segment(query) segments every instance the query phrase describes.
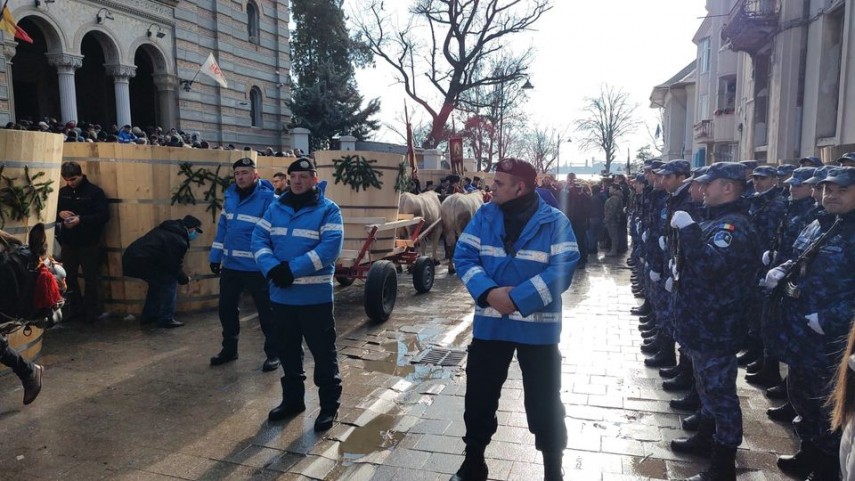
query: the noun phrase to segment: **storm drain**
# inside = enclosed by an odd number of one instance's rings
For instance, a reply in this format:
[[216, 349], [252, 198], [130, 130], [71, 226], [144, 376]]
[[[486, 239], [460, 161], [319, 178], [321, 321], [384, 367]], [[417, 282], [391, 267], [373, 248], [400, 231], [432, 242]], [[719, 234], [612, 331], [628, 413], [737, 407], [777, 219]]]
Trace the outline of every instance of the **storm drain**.
[[461, 365], [466, 355], [466, 351], [462, 350], [455, 350], [435, 347], [431, 347], [422, 352], [413, 359], [410, 363], [417, 364], [429, 364], [447, 367], [456, 367]]

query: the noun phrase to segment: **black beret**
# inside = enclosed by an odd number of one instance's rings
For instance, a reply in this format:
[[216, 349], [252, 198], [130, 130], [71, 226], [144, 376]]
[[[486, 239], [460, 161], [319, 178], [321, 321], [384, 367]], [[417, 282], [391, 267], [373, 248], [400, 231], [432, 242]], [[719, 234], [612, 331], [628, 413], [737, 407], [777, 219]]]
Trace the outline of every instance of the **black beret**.
[[289, 175], [294, 172], [315, 172], [316, 170], [314, 163], [312, 159], [307, 157], [300, 157], [290, 164], [287, 170], [287, 172]]
[[255, 168], [256, 166], [254, 162], [251, 158], [247, 157], [246, 157], [239, 159], [233, 163], [233, 169], [238, 169], [236, 168], [244, 167]]

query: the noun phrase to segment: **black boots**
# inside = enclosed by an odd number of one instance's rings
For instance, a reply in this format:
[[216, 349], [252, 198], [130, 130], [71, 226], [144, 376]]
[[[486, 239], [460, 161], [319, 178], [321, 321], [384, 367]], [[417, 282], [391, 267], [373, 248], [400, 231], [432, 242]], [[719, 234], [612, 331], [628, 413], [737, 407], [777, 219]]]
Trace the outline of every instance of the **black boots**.
[[[814, 470], [814, 467], [821, 454], [817, 448], [810, 442], [806, 441], [802, 441], [798, 452], [793, 455], [787, 455], [779, 456], [777, 460], [777, 465], [780, 470], [786, 474], [793, 476], [803, 480]], [[835, 469], [840, 465], [838, 464]]]
[[210, 358], [210, 366], [219, 366], [238, 359], [238, 355], [236, 351], [228, 351], [224, 349], [216, 355]]
[[314, 431], [317, 432], [327, 431], [332, 427], [334, 422], [337, 417], [337, 411], [330, 410], [326, 410], [322, 409], [314, 424]]
[[768, 388], [780, 384], [782, 380], [779, 370], [779, 362], [775, 359], [766, 359], [759, 370], [752, 374], [747, 374], [745, 377], [746, 382], [753, 385]]
[[787, 390], [787, 380], [785, 377], [780, 384], [766, 389], [765, 394], [768, 399], [773, 400], [784, 400], [788, 399]]
[[694, 411], [700, 408], [700, 399], [696, 390], [693, 387], [688, 394], [682, 398], [673, 399], [669, 402], [669, 406], [674, 409], [689, 411]]
[[681, 426], [683, 430], [693, 432], [697, 431], [704, 419], [700, 411], [696, 411], [691, 415], [685, 418], [681, 422]]
[[543, 451], [544, 476], [544, 481], [563, 481], [563, 470], [562, 465], [563, 451], [549, 452]]
[[488, 476], [488, 468], [484, 456], [485, 447], [471, 446], [467, 444], [464, 462], [458, 470], [450, 479], [450, 481], [486, 481]]
[[791, 403], [789, 401], [778, 407], [767, 409], [766, 414], [772, 420], [783, 423], [792, 423], [797, 414]]
[[696, 433], [689, 437], [685, 438], [680, 438], [672, 440], [670, 444], [672, 451], [676, 453], [691, 454], [701, 456], [710, 456], [710, 452], [714, 444], [713, 435], [715, 431], [715, 423], [713, 419], [703, 418], [700, 422]]
[[[667, 392], [679, 391], [691, 389], [694, 383], [693, 368], [691, 359], [683, 353], [681, 353], [679, 362], [676, 367], [677, 375], [663, 382], [661, 387]], [[660, 369], [660, 376], [662, 373]]]
[[639, 316], [648, 314], [652, 311], [650, 303], [646, 300], [641, 306], [631, 308], [631, 314], [634, 315], [639, 315]]
[[736, 481], [736, 448], [732, 448], [721, 445], [717, 443], [713, 443], [711, 460], [709, 468], [705, 471], [688, 479], [687, 481]]
[[270, 372], [275, 371], [281, 366], [279, 359], [276, 357], [267, 357], [262, 366], [262, 372]]
[[272, 422], [278, 422], [292, 417], [306, 410], [304, 399], [305, 391], [298, 388], [292, 388], [290, 393], [286, 386], [286, 380], [283, 376], [280, 380], [283, 390], [283, 399], [280, 404], [269, 412], [268, 416], [268, 420]]
[[645, 366], [650, 367], [658, 367], [658, 368], [676, 365], [675, 341], [671, 338], [666, 337], [660, 334], [659, 339], [659, 350], [653, 357], [645, 359], [644, 362]]

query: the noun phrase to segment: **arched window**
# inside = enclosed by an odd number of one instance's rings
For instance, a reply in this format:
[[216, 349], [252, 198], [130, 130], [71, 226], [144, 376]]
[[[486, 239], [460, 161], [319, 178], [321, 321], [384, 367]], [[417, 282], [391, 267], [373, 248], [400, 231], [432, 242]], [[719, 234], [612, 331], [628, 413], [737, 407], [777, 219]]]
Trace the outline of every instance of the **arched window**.
[[260, 44], [259, 14], [258, 6], [252, 1], [248, 1], [246, 5], [247, 21], [247, 27], [249, 42], [255, 44]]
[[256, 127], [262, 127], [262, 95], [260, 89], [254, 85], [250, 91], [250, 116], [251, 126]]

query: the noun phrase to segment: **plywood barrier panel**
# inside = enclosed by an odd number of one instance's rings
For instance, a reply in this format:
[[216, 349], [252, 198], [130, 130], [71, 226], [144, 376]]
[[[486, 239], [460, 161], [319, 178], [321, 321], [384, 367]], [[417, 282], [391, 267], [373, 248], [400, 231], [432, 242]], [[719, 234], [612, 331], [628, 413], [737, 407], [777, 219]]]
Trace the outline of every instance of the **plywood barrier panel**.
[[[363, 217], [383, 217], [388, 222], [397, 221], [400, 193], [395, 190], [399, 166], [405, 160], [402, 155], [387, 153], [359, 151], [321, 151], [315, 153], [319, 179], [327, 181], [326, 195], [342, 208], [343, 219]], [[340, 183], [336, 184], [334, 176], [334, 160], [351, 155], [361, 156], [368, 160], [377, 160], [371, 167], [380, 173], [381, 189], [370, 187], [366, 190], [355, 191], [351, 186]], [[363, 227], [346, 224], [344, 250], [360, 250], [369, 236]], [[379, 233], [371, 251], [371, 260], [377, 260], [392, 252], [394, 248], [394, 231]]]
[[[221, 178], [232, 177], [232, 164], [239, 158], [248, 157], [256, 159], [256, 152], [194, 149], [128, 144], [100, 143], [66, 143], [63, 158], [79, 162], [89, 179], [104, 190], [110, 204], [111, 219], [105, 230], [105, 242], [107, 253], [103, 292], [105, 309], [112, 313], [137, 314], [141, 312], [146, 290], [144, 281], [122, 277], [121, 255], [130, 244], [160, 223], [169, 219], [179, 219], [188, 214], [196, 216], [202, 221], [203, 234], [193, 241], [184, 261], [184, 269], [192, 279], [190, 284], [179, 288], [178, 311], [185, 312], [216, 308], [217, 303], [218, 279], [209, 272], [208, 255], [216, 230], [216, 224], [220, 211], [212, 212], [204, 199], [211, 182], [190, 186], [197, 204], [171, 203], [172, 195], [187, 177], [180, 175], [180, 163], [189, 162], [194, 170], [204, 168], [217, 174]], [[216, 193], [221, 204], [223, 195], [218, 186]]]
[[[0, 221], [0, 228], [25, 242], [29, 228], [40, 222], [45, 224], [49, 248], [52, 253], [55, 228], [56, 208], [59, 190], [63, 183], [59, 173], [62, 159], [63, 136], [58, 134], [0, 129], [0, 164], [3, 168], [3, 176], [12, 180], [12, 185], [17, 188], [27, 185], [25, 178], [25, 167], [28, 172], [33, 184], [52, 181], [48, 187], [51, 191], [43, 202], [43, 209], [39, 212], [37, 208], [30, 208], [26, 217], [22, 219], [13, 219], [9, 207], [3, 206], [5, 222]], [[3, 188], [8, 186], [7, 180], [0, 180], [0, 184]], [[39, 173], [43, 174], [34, 179]]]

